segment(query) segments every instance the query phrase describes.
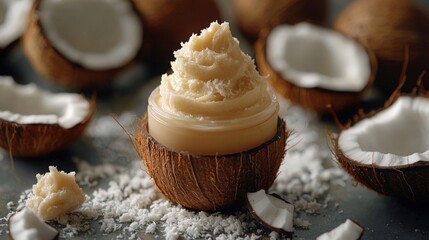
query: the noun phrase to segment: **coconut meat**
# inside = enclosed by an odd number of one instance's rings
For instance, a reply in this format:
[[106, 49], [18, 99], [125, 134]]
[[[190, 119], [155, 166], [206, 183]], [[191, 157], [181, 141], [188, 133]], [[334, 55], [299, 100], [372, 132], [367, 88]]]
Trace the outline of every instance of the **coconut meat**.
[[28, 14], [31, 8], [33, 0], [0, 0], [0, 48], [4, 48], [19, 38], [24, 30], [27, 19]]
[[20, 124], [57, 124], [63, 128], [69, 129], [80, 123], [86, 118], [90, 111], [90, 104], [83, 96], [78, 94], [64, 93], [54, 94], [41, 89], [32, 84], [24, 85], [19, 85], [14, 82], [12, 78], [8, 77], [0, 77], [0, 120], [3, 120]]
[[370, 60], [366, 51], [361, 45], [354, 40], [334, 31], [319, 27], [306, 23], [302, 23], [294, 25], [280, 25], [273, 29], [267, 37], [266, 48], [266, 55], [269, 65], [286, 80], [299, 87], [306, 88], [320, 88], [335, 91], [340, 91], [359, 92], [367, 85], [371, 74], [371, 65]]
[[47, 224], [28, 208], [25, 208], [10, 217], [9, 222], [9, 227], [11, 239], [16, 240], [22, 240], [43, 239], [47, 240], [54, 239], [58, 235], [58, 231], [49, 225]]
[[338, 141], [338, 146], [345, 157], [362, 164], [374, 165], [382, 167], [403, 166], [413, 164], [422, 161], [429, 161], [429, 119], [429, 99], [421, 97], [415, 97], [401, 96], [393, 105], [370, 118], [364, 119], [348, 129], [344, 130], [340, 135]]
[[142, 24], [130, 1], [126, 0], [45, 0], [40, 3], [38, 11], [41, 27], [48, 40], [65, 58], [86, 68], [92, 70], [106, 70], [121, 67], [131, 61], [137, 54], [142, 44]]
[[316, 240], [346, 240], [344, 239], [351, 240], [358, 240], [361, 236], [363, 232], [363, 228], [356, 223], [349, 219], [346, 220], [346, 221], [331, 231], [318, 236]]
[[281, 229], [287, 232], [293, 232], [293, 218], [294, 206], [281, 199], [278, 197], [265, 193], [265, 190], [261, 189], [261, 190], [251, 193], [247, 193], [247, 197], [251, 210], [262, 222], [266, 226], [272, 229]]

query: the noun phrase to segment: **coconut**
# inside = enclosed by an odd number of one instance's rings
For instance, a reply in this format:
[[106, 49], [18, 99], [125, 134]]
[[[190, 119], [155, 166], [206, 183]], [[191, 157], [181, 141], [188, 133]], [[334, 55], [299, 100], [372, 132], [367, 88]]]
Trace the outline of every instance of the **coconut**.
[[30, 13], [29, 22], [24, 34], [22, 43], [25, 53], [33, 66], [41, 75], [58, 83], [68, 86], [78, 88], [100, 87], [104, 86], [125, 69], [130, 66], [141, 48], [143, 40], [143, 29], [141, 20], [132, 3], [126, 0], [115, 1], [109, 0], [37, 0]]
[[329, 232], [323, 234], [317, 237], [316, 240], [345, 240], [343, 239], [352, 240], [356, 240], [361, 239], [362, 236], [364, 232], [364, 230], [359, 224], [352, 220], [348, 219], [343, 223], [341, 224], [337, 227]]
[[27, 16], [31, 8], [33, 0], [0, 0], [0, 51], [6, 48], [20, 38], [24, 30], [27, 19]]
[[238, 26], [242, 33], [251, 43], [255, 42], [261, 30], [265, 28], [270, 28], [282, 23], [293, 24], [305, 21], [317, 24], [324, 24], [327, 15], [328, 1], [326, 0], [281, 0], [283, 1], [269, 0], [262, 1], [254, 0], [234, 0], [232, 3], [234, 16]]
[[399, 95], [400, 88], [403, 84], [403, 80], [384, 108], [378, 111], [373, 111], [368, 114], [355, 117], [355, 124], [339, 125], [342, 130], [339, 135], [329, 134], [334, 155], [341, 166], [359, 183], [382, 194], [395, 196], [412, 201], [421, 202], [429, 200], [429, 180], [426, 176], [429, 172], [429, 139], [426, 133], [429, 129], [428, 119], [429, 115], [429, 97]]
[[11, 78], [7, 77], [0, 77], [0, 146], [8, 151], [12, 156], [31, 157], [45, 155], [64, 148], [78, 139], [88, 124], [94, 111], [95, 101], [90, 102], [84, 97], [78, 94], [59, 93], [55, 94], [42, 90], [31, 84], [23, 86], [15, 84]]
[[239, 206], [245, 203], [247, 193], [269, 188], [275, 179], [284, 155], [286, 140], [289, 134], [286, 130], [285, 122], [279, 119], [276, 134], [271, 140], [255, 148], [240, 153], [224, 155], [195, 155], [187, 152], [170, 149], [160, 144], [149, 134], [146, 114], [138, 124], [137, 130], [132, 138], [135, 148], [145, 164], [148, 172], [152, 177], [159, 190], [170, 200], [187, 208], [198, 210], [211, 211], [225, 210]]
[[361, 100], [365, 93], [372, 85], [376, 69], [376, 61], [373, 55], [354, 40], [334, 31], [306, 23], [302, 23], [294, 25], [279, 25], [270, 31], [264, 31], [255, 46], [256, 52], [256, 60], [261, 73], [268, 76], [269, 82], [277, 92], [293, 102], [320, 113], [327, 112], [327, 105], [331, 105], [333, 109], [339, 110], [356, 103]]
[[173, 60], [173, 51], [180, 48], [180, 43], [186, 41], [194, 32], [195, 34], [215, 20], [220, 20], [220, 12], [215, 0], [204, 0], [206, 1], [193, 0], [132, 0], [146, 24], [144, 27], [149, 39], [145, 47], [145, 53], [147, 59], [157, 67], [167, 67], [170, 61]]
[[253, 217], [260, 223], [264, 226], [271, 230], [281, 233], [286, 233], [290, 235], [293, 233], [293, 218], [294, 206], [286, 201], [277, 194], [266, 194], [264, 189], [262, 189], [256, 192], [247, 193], [247, 205], [250, 212]]
[[[409, 48], [409, 67], [407, 70], [407, 75], [409, 79], [417, 79], [420, 73], [424, 70], [428, 69], [429, 59], [429, 14], [421, 7], [416, 4], [415, 1], [401, 0], [357, 0], [343, 10], [334, 23], [334, 29], [335, 29], [351, 37], [355, 38], [376, 55], [379, 67], [376, 77], [375, 86], [385, 93], [390, 94], [396, 87], [400, 78], [400, 71], [404, 61], [404, 56], [405, 48]], [[409, 91], [416, 82], [408, 81], [404, 91]]]
[[25, 208], [20, 211], [12, 215], [8, 220], [9, 224], [9, 235], [12, 240], [23, 240], [42, 239], [47, 240], [58, 239], [59, 235], [59, 231], [54, 228], [45, 222], [41, 219], [33, 212], [29, 208]]

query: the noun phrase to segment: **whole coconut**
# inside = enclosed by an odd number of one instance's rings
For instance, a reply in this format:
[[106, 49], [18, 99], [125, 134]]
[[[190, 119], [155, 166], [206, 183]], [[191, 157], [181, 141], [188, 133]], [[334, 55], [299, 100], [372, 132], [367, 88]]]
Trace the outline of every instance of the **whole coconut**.
[[260, 31], [267, 27], [273, 27], [282, 23], [294, 24], [305, 21], [317, 24], [321, 24], [325, 22], [327, 14], [328, 4], [328, 0], [262, 0], [233, 0], [232, 3], [234, 17], [240, 30], [249, 42], [253, 43], [258, 37]]
[[[334, 29], [355, 38], [375, 54], [378, 61], [378, 70], [375, 81], [375, 86], [385, 93], [389, 94], [395, 89], [399, 82], [401, 70], [405, 57], [407, 47], [408, 49], [409, 64], [407, 71], [407, 84], [402, 91], [409, 91], [415, 85], [415, 81], [422, 72], [428, 69], [429, 63], [429, 14], [421, 7], [412, 1], [404, 0], [357, 0], [342, 11], [334, 23]], [[427, 85], [429, 79], [424, 79], [424, 84]]]
[[134, 4], [144, 20], [144, 30], [148, 37], [148, 42], [145, 43], [145, 54], [148, 60], [162, 68], [167, 66], [173, 58], [173, 52], [180, 47], [180, 43], [186, 41], [194, 33], [198, 33], [212, 22], [216, 20], [220, 20], [220, 12], [218, 6], [214, 0], [206, 0], [202, 1], [198, 0], [133, 0]]

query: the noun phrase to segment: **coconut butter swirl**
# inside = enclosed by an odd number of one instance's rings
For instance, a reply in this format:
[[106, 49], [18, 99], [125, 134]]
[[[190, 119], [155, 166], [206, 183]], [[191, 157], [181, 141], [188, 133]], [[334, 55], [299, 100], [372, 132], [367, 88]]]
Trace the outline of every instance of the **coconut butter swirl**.
[[228, 23], [219, 24], [215, 22], [206, 29], [202, 30], [200, 35], [192, 35], [187, 43], [182, 43], [182, 48], [174, 53], [176, 60], [171, 63], [173, 74], [163, 74], [160, 89], [160, 97], [157, 101], [160, 107], [172, 114], [185, 117], [215, 119], [223, 120], [239, 118], [250, 116], [262, 111], [275, 101], [272, 95], [267, 89], [266, 80], [255, 70], [255, 65], [251, 57], [241, 51], [237, 39], [233, 38]]

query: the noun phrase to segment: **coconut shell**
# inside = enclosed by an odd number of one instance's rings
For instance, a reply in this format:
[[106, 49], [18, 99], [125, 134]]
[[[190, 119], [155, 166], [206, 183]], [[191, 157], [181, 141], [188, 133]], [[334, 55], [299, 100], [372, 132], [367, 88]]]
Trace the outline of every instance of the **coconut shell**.
[[[405, 48], [409, 47], [409, 65], [407, 71], [407, 78], [416, 80], [423, 70], [429, 70], [429, 14], [421, 7], [413, 1], [403, 0], [356, 0], [343, 10], [334, 23], [334, 29], [335, 29], [351, 37], [355, 38], [376, 55], [379, 66], [375, 82], [375, 86], [385, 93], [390, 94], [396, 87], [400, 79], [401, 68], [404, 63]], [[409, 91], [415, 85], [415, 81], [408, 81], [403, 91]], [[426, 86], [429, 82], [429, 77], [424, 80]]]
[[95, 99], [91, 100], [90, 109], [87, 115], [82, 122], [69, 129], [66, 129], [57, 124], [20, 124], [0, 119], [0, 147], [4, 148], [11, 156], [18, 157], [36, 157], [46, 155], [65, 148], [77, 140], [83, 133], [91, 119], [95, 109]]
[[342, 152], [338, 145], [338, 137], [331, 133], [329, 136], [334, 155], [336, 159], [343, 169], [349, 173], [357, 182], [372, 190], [384, 195], [394, 196], [414, 202], [427, 202], [429, 199], [429, 178], [427, 177], [429, 173], [429, 163], [424, 162], [397, 167], [382, 167], [371, 165], [361, 164], [346, 157]]
[[300, 87], [283, 78], [283, 76], [271, 67], [266, 56], [266, 41], [269, 34], [269, 30], [264, 30], [255, 44], [255, 48], [256, 60], [259, 70], [262, 75], [268, 76], [268, 81], [275, 91], [287, 99], [304, 107], [315, 111], [322, 114], [327, 112], [331, 109], [335, 111], [341, 110], [347, 107], [357, 103], [361, 100], [365, 92], [372, 86], [377, 68], [377, 62], [374, 55], [369, 51], [367, 51], [371, 66], [371, 75], [365, 88], [358, 92], [337, 91], [333, 91], [320, 88], [306, 88]]
[[149, 135], [146, 114], [138, 124], [137, 131], [132, 139], [138, 153], [144, 162], [148, 172], [161, 192], [173, 202], [191, 209], [209, 211], [215, 211], [233, 208], [245, 204], [246, 192], [254, 192], [261, 189], [269, 189], [276, 177], [286, 151], [285, 146], [289, 134], [286, 130], [285, 122], [279, 118], [277, 132], [270, 141], [250, 150], [236, 154], [213, 156], [194, 155], [186, 152], [175, 151], [160, 144]]
[[266, 0], [262, 1], [256, 0], [232, 0], [232, 8], [234, 17], [239, 28], [245, 37], [250, 43], [254, 43], [256, 41], [261, 30], [274, 27], [279, 24], [285, 23], [290, 24], [295, 24], [301, 22], [310, 22], [316, 24], [321, 24], [325, 23], [327, 16], [328, 4], [328, 0]]
[[149, 40], [145, 42], [144, 53], [148, 61], [161, 69], [169, 66], [170, 61], [174, 60], [173, 52], [181, 47], [180, 43], [188, 40], [193, 33], [198, 33], [212, 22], [221, 19], [219, 8], [214, 0], [206, 0], [202, 1], [198, 0], [132, 0], [145, 23], [145, 32]]
[[39, 20], [38, 8], [42, 0], [36, 0], [30, 12], [27, 26], [23, 34], [21, 42], [24, 52], [34, 69], [44, 77], [57, 83], [65, 86], [78, 89], [87, 88], [102, 88], [111, 82], [116, 75], [133, 65], [134, 59], [120, 67], [107, 70], [90, 70], [68, 59], [53, 46], [47, 38]]

